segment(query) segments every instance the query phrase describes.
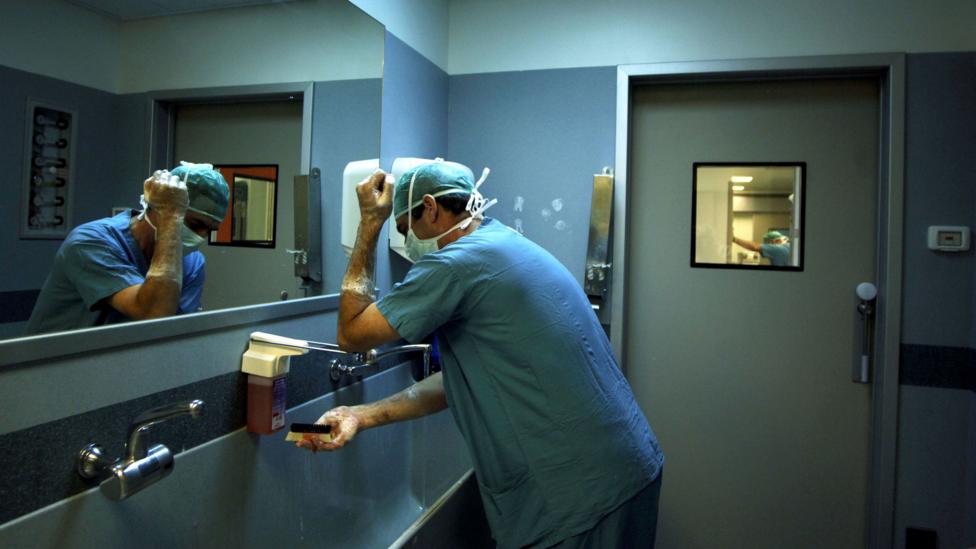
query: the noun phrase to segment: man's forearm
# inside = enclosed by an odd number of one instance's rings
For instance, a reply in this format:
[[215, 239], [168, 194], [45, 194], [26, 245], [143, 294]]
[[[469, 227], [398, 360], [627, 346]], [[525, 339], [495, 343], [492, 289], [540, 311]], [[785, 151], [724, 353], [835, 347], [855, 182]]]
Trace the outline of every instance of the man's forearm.
[[733, 237], [733, 242], [751, 251], [760, 251], [759, 245], [754, 242], [736, 237]]
[[434, 413], [445, 409], [447, 405], [441, 373], [436, 373], [423, 380], [392, 396], [373, 403], [352, 407], [351, 411], [361, 420], [360, 430], [405, 420], [413, 419]]
[[152, 260], [145, 281], [140, 287], [137, 297], [137, 301], [146, 318], [153, 318], [173, 315], [178, 311], [182, 285], [182, 270], [183, 262], [181, 237], [182, 215], [165, 212], [156, 212], [159, 214]]
[[341, 334], [344, 327], [375, 301], [373, 275], [375, 268], [375, 253], [377, 243], [382, 226], [382, 222], [378, 223], [364, 219], [359, 226], [355, 245], [345, 274], [342, 283], [340, 295], [338, 329]]

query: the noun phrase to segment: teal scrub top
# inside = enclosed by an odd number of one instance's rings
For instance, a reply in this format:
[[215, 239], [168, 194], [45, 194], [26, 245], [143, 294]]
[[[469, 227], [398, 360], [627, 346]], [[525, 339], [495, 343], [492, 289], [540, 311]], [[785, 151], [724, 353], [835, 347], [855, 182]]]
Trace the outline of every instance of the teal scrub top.
[[788, 244], [760, 244], [760, 252], [762, 256], [768, 258], [773, 266], [790, 266], [790, 248]]
[[[130, 222], [137, 210], [128, 210], [115, 216], [86, 223], [72, 230], [56, 253], [53, 266], [42, 288], [31, 315], [26, 331], [28, 335], [89, 327], [128, 320], [103, 300], [128, 287], [143, 283], [149, 268], [149, 264], [131, 233]], [[194, 312], [201, 308], [201, 299], [205, 276], [205, 261], [202, 253], [195, 251], [183, 257], [183, 282], [178, 314]]]
[[447, 403], [469, 448], [489, 523], [499, 547], [545, 547], [587, 530], [657, 477], [665, 457], [615, 360], [607, 338], [577, 280], [548, 252], [498, 221], [487, 217], [476, 231], [423, 258], [412, 267], [404, 279], [377, 303], [379, 310], [404, 339], [416, 343], [437, 330]]

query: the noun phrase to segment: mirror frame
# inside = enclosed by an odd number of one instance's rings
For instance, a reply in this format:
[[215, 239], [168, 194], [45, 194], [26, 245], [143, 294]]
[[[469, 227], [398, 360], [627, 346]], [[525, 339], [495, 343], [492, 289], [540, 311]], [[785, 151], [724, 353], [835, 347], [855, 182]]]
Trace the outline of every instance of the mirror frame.
[[142, 345], [157, 340], [204, 332], [234, 326], [254, 324], [287, 317], [315, 313], [325, 313], [338, 310], [339, 294], [331, 294], [271, 303], [265, 303], [127, 323], [109, 325], [9, 339], [0, 341], [0, 368], [60, 357], [72, 354], [92, 352], [128, 345]]
[[300, 169], [301, 174], [308, 174], [311, 168], [311, 151], [314, 92], [314, 83], [309, 81], [291, 83], [217, 87], [213, 88], [162, 90], [147, 93], [149, 138], [146, 173], [152, 173], [154, 166], [169, 166], [175, 164], [173, 145], [175, 125], [175, 106], [179, 104], [195, 104], [262, 101], [301, 96], [303, 103]]

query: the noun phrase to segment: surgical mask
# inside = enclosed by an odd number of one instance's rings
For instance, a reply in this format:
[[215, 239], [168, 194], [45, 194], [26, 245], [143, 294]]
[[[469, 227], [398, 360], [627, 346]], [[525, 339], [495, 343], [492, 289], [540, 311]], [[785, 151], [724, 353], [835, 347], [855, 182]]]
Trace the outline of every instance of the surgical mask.
[[[483, 212], [496, 203], [498, 199], [487, 200], [480, 193], [478, 189], [490, 172], [489, 168], [485, 168], [479, 180], [472, 191], [466, 209], [471, 215], [437, 236], [425, 239], [418, 238], [412, 229], [412, 193], [417, 171], [412, 176], [408, 192], [408, 208], [407, 212], [408, 222], [408, 229], [405, 241], [407, 257], [415, 263], [428, 254], [438, 250], [438, 240], [458, 229], [464, 230], [476, 219], [483, 219]], [[435, 197], [447, 194], [456, 193], [461, 191], [448, 191], [431, 195]]]
[[206, 241], [206, 239], [189, 229], [186, 225], [182, 225], [181, 230], [181, 238], [183, 255], [185, 256], [199, 249]]

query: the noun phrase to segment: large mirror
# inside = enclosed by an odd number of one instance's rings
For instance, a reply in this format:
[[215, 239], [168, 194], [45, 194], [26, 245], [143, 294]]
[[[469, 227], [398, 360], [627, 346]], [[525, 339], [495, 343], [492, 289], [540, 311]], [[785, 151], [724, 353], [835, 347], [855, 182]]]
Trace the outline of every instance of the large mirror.
[[[173, 169], [181, 160], [225, 166], [275, 166], [274, 178], [261, 173], [230, 174], [230, 218], [220, 225], [205, 217], [189, 228], [202, 234], [203, 280], [194, 282], [198, 295], [180, 301], [179, 315], [318, 295], [330, 286], [321, 279], [296, 277], [295, 252], [295, 176], [318, 174], [320, 205], [297, 210], [316, 213], [339, 196], [343, 170], [347, 162], [379, 157], [384, 28], [346, 0], [222, 0], [130, 2], [111, 0], [35, 0], [0, 4], [0, 136], [0, 162], [4, 199], [0, 204], [0, 340], [132, 320], [107, 308], [104, 298], [65, 321], [28, 332], [28, 322], [68, 234], [82, 225], [114, 216], [138, 216], [143, 181], [158, 169]], [[322, 216], [320, 241], [338, 240], [338, 220]], [[59, 277], [59, 283], [102, 276], [88, 266]], [[145, 272], [146, 258], [132, 262]], [[133, 255], [146, 252], [134, 241]], [[322, 248], [303, 252], [322, 255]]]
[[805, 163], [764, 163], [745, 162], [733, 164], [695, 163], [693, 167], [692, 236], [691, 267], [709, 267], [798, 271], [803, 269], [803, 251], [805, 172]]

